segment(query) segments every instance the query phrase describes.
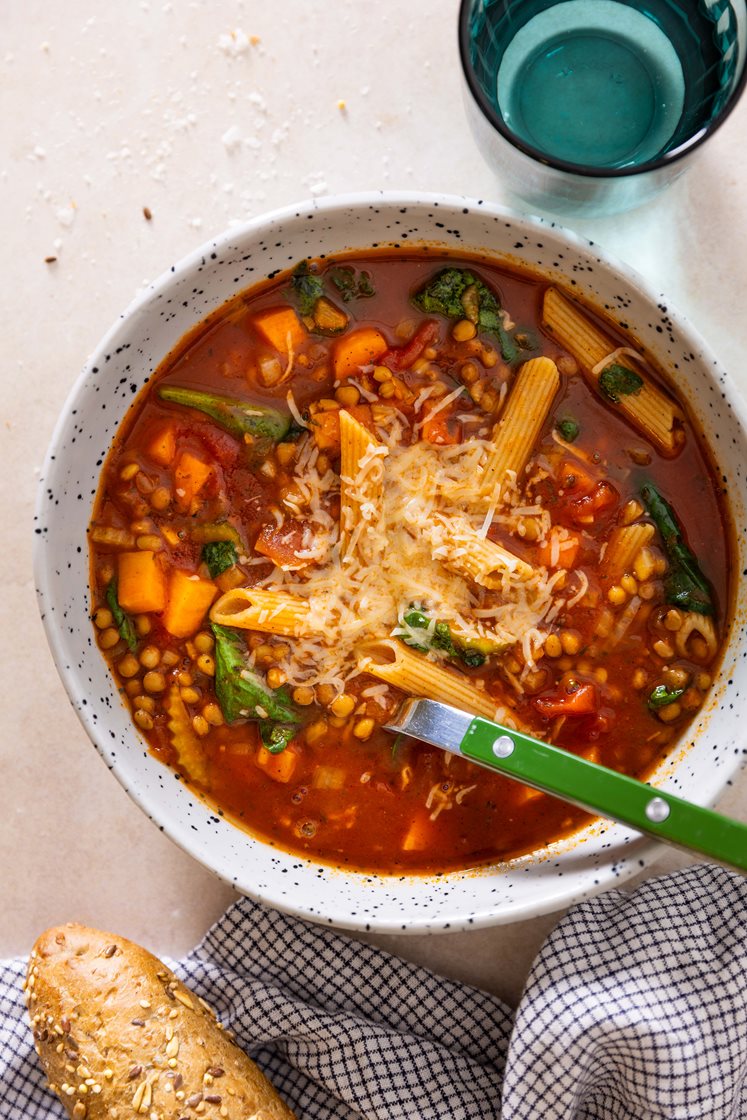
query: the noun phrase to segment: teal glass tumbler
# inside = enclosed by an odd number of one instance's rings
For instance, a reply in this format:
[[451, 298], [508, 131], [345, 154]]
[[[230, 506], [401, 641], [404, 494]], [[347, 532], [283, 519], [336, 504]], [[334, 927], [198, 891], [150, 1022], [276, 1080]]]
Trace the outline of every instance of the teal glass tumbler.
[[513, 194], [539, 211], [587, 217], [609, 215], [641, 205], [683, 174], [705, 142], [735, 107], [746, 83], [747, 0], [462, 0], [459, 15], [459, 46], [465, 85], [465, 103], [472, 130], [485, 158]]

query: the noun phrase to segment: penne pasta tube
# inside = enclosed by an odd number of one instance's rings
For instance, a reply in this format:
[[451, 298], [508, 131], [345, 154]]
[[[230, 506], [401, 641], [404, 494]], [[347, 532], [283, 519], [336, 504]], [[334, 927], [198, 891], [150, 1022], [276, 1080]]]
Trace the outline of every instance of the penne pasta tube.
[[[603, 371], [615, 361], [615, 347], [612, 341], [601, 331], [569, 300], [554, 288], [547, 288], [543, 304], [543, 325], [577, 361], [585, 377], [597, 388]], [[644, 383], [637, 391], [620, 396], [613, 402], [635, 427], [665, 453], [673, 454], [684, 440], [683, 413], [674, 401], [654, 384], [639, 367], [644, 358], [638, 354], [635, 371]], [[625, 359], [621, 358], [619, 364], [626, 365]]]
[[550, 358], [540, 357], [525, 362], [520, 368], [503, 414], [494, 432], [493, 449], [489, 452], [480, 486], [480, 492], [483, 497], [499, 498], [507, 482], [519, 480], [539, 436], [559, 387], [560, 380], [556, 364]]
[[341, 463], [341, 494], [340, 527], [341, 553], [343, 557], [359, 546], [363, 547], [367, 522], [374, 522], [380, 517], [384, 475], [382, 462], [389, 450], [375, 438], [369, 431], [346, 410], [340, 410]]
[[362, 643], [358, 652], [358, 666], [361, 671], [368, 673], [411, 695], [448, 703], [466, 712], [493, 720], [497, 718], [499, 704], [485, 692], [476, 688], [468, 679], [437, 663], [429, 660], [422, 654], [393, 639], [381, 639]]
[[465, 518], [456, 515], [452, 517], [438, 517], [432, 529], [432, 539], [434, 546], [434, 556], [447, 567], [471, 579], [476, 583], [490, 589], [501, 589], [506, 576], [524, 580], [531, 577], [534, 570], [531, 565], [504, 547], [480, 536]]
[[309, 604], [304, 600], [285, 592], [251, 588], [237, 588], [229, 591], [216, 600], [210, 612], [210, 620], [219, 625], [293, 637], [299, 637], [314, 632], [308, 625], [310, 610]]
[[627, 573], [631, 572], [635, 561], [642, 548], [649, 544], [655, 533], [654, 525], [646, 522], [639, 522], [626, 526], [618, 526], [612, 531], [600, 568], [600, 578], [615, 584]]

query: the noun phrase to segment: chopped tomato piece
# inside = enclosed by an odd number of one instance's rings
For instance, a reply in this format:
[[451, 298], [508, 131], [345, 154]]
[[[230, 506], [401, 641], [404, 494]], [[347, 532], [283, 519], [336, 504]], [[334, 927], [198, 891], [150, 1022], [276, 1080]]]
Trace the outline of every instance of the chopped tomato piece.
[[435, 320], [426, 320], [416, 331], [412, 338], [403, 346], [389, 348], [379, 359], [380, 364], [387, 366], [392, 372], [398, 373], [409, 369], [429, 345], [437, 339], [439, 329], [438, 324]]
[[547, 718], [553, 718], [557, 716], [584, 716], [594, 714], [598, 711], [598, 703], [597, 690], [594, 684], [569, 680], [557, 690], [533, 698], [533, 704], [541, 714]]
[[297, 554], [304, 546], [304, 534], [307, 528], [305, 523], [294, 520], [287, 520], [279, 527], [272, 523], [265, 525], [261, 530], [255, 544], [255, 552], [268, 557], [274, 564], [285, 570], [292, 570], [300, 568], [309, 563], [308, 559], [299, 558]]
[[591, 492], [571, 502], [570, 507], [570, 513], [573, 521], [578, 524], [589, 525], [593, 524], [598, 516], [613, 509], [619, 503], [619, 493], [608, 481], [604, 480], [597, 483]]

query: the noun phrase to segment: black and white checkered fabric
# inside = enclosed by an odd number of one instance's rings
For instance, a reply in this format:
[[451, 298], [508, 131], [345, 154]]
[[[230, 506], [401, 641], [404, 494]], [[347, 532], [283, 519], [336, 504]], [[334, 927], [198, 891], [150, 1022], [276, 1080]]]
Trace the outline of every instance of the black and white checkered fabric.
[[[269, 911], [245, 899], [233, 905], [192, 954], [176, 966], [183, 978], [210, 1004], [272, 1080], [301, 1120], [490, 1120], [747, 1120], [747, 892], [747, 881], [716, 867], [698, 867], [645, 883], [632, 894], [610, 892], [579, 905], [561, 920], [535, 962], [516, 1016], [496, 998], [452, 982], [330, 931]], [[66, 1113], [45, 1089], [25, 1016], [21, 986], [25, 961], [0, 964], [0, 1119], [51, 1120]]]

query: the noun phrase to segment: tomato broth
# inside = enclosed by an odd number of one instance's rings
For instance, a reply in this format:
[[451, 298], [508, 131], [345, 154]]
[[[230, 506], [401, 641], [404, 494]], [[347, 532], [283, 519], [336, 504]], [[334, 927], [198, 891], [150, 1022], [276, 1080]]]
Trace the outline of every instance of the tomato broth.
[[[90, 529], [93, 617], [97, 638], [135, 722], [154, 754], [237, 824], [276, 846], [339, 866], [383, 873], [432, 873], [472, 867], [533, 851], [583, 826], [590, 818], [573, 807], [382, 727], [420, 678], [432, 697], [498, 717], [593, 761], [644, 779], [674, 744], [705, 702], [727, 632], [732, 546], [722, 484], [672, 383], [621, 328], [538, 276], [507, 269], [488, 259], [411, 250], [312, 260], [233, 299], [190, 333], [156, 371], [123, 423], [105, 463]], [[501, 476], [489, 485], [491, 462]]]

